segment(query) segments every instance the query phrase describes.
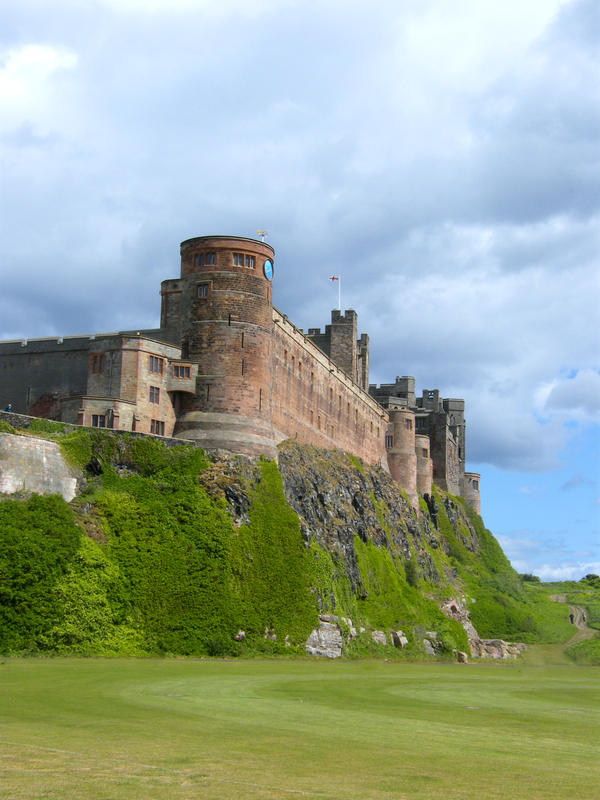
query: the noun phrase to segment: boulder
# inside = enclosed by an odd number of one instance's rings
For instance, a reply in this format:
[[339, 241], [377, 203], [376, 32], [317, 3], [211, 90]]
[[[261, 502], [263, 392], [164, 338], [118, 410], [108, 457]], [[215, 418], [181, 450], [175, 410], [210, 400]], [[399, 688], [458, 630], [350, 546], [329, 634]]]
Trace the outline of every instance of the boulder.
[[351, 619], [342, 617], [341, 620], [348, 628], [348, 640], [351, 641], [356, 638], [357, 634], [356, 628], [354, 627]]
[[388, 645], [387, 635], [383, 631], [373, 630], [371, 633], [371, 637], [374, 643], [381, 645]]
[[397, 631], [392, 631], [391, 634], [392, 641], [395, 647], [404, 648], [408, 644], [408, 640], [401, 629]]
[[341, 656], [343, 643], [342, 635], [337, 624], [325, 621], [321, 617], [319, 623], [319, 628], [312, 631], [306, 643], [306, 652], [311, 655], [323, 656], [329, 658], [337, 658]]
[[425, 638], [424, 637], [423, 642], [424, 648], [427, 655], [436, 655], [436, 652], [432, 643], [429, 639]]

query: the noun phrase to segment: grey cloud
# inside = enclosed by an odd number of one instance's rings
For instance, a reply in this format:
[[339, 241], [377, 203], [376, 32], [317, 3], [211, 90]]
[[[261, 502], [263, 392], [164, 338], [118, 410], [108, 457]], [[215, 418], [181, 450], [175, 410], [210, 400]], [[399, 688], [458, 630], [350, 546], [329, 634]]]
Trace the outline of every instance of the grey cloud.
[[586, 369], [578, 372], [575, 376], [561, 380], [554, 385], [546, 400], [546, 409], [565, 411], [565, 410], [580, 411], [592, 418], [600, 416], [600, 372], [592, 369]]

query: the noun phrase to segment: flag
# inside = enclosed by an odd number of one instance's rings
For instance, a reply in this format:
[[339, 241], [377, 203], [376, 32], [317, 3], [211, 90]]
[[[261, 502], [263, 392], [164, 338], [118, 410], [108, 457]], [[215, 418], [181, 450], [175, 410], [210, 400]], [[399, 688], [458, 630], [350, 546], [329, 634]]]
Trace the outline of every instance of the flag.
[[337, 281], [339, 280], [339, 276], [331, 276], [329, 279], [332, 281]]

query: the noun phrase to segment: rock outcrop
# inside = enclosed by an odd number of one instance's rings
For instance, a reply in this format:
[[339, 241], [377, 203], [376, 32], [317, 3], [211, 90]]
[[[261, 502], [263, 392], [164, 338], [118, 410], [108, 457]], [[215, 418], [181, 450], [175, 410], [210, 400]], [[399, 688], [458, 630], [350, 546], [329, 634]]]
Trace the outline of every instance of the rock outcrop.
[[59, 494], [67, 501], [71, 501], [75, 496], [77, 489], [77, 474], [66, 462], [58, 444], [45, 439], [28, 436], [20, 436], [9, 433], [0, 433], [0, 493], [7, 494], [21, 493], [28, 494]]
[[465, 598], [448, 599], [441, 607], [442, 612], [460, 622], [466, 631], [469, 641], [471, 656], [479, 658], [508, 659], [518, 657], [527, 646], [523, 643], [512, 643], [499, 639], [481, 639], [471, 621]]
[[312, 631], [306, 643], [306, 652], [311, 655], [322, 656], [330, 658], [337, 658], [342, 655], [343, 639], [338, 617], [334, 615], [320, 615], [319, 620], [319, 628]]

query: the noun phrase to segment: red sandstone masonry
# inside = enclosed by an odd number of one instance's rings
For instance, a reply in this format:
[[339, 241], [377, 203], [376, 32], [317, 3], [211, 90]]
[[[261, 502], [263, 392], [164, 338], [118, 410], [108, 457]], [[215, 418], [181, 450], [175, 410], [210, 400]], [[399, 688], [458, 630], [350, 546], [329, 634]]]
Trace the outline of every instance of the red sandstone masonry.
[[323, 447], [344, 449], [371, 463], [377, 463], [387, 469], [385, 438], [388, 422], [387, 412], [355, 383], [281, 313], [273, 307], [273, 342], [272, 422], [278, 441], [288, 438], [295, 438], [302, 443]]

